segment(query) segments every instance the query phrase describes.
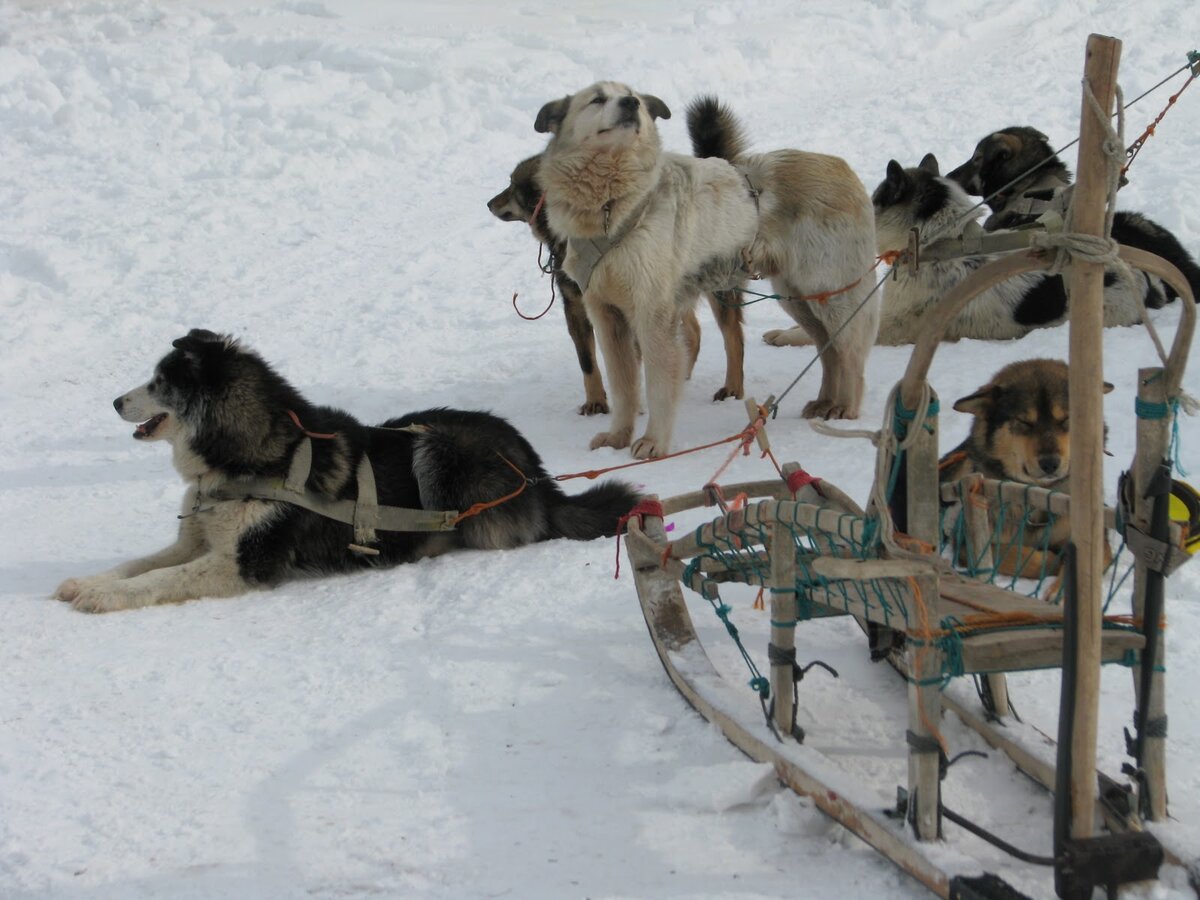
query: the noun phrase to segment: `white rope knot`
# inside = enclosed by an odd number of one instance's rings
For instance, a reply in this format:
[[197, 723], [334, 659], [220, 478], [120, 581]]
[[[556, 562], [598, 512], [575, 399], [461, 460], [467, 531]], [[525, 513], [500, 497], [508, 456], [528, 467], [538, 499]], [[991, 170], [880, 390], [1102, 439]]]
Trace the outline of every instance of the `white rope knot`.
[[1102, 265], [1108, 268], [1119, 268], [1126, 265], [1118, 255], [1119, 244], [1111, 237], [1074, 233], [1062, 233], [1034, 232], [1030, 237], [1031, 248], [1054, 251], [1054, 261], [1046, 270], [1053, 275], [1062, 274], [1073, 260]]

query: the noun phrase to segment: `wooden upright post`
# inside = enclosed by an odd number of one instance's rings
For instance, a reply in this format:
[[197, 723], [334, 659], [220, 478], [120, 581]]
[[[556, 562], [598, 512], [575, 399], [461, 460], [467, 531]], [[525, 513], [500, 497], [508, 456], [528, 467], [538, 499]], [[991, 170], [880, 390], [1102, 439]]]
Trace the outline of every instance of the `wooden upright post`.
[[[1071, 837], [1084, 838], [1093, 836], [1096, 792], [1096, 749], [1099, 702], [1102, 607], [1102, 574], [1104, 566], [1102, 350], [1104, 265], [1075, 259], [1070, 266], [1067, 289], [1070, 303], [1069, 374], [1071, 432], [1070, 458], [1071, 532], [1078, 559], [1075, 599], [1078, 612], [1077, 673], [1073, 727], [1072, 768], [1070, 789]], [[1103, 152], [1106, 124], [1113, 107], [1121, 44], [1118, 39], [1092, 34], [1087, 43], [1084, 80], [1098, 102], [1103, 122], [1084, 91], [1076, 182], [1070, 228], [1076, 234], [1103, 235], [1110, 170]]]
[[770, 585], [773, 590], [770, 603], [771, 617], [770, 640], [771, 652], [770, 683], [773, 700], [773, 718], [781, 736], [792, 736], [795, 725], [794, 711], [795, 699], [795, 632], [797, 611], [795, 546], [791, 532], [784, 523], [776, 522], [769, 526], [769, 547], [771, 559]]
[[[1171, 412], [1166, 418], [1150, 419], [1140, 416], [1137, 421], [1136, 449], [1132, 474], [1133, 525], [1149, 534], [1153, 500], [1145, 496], [1148, 487], [1161, 462], [1169, 456]], [[1165, 729], [1152, 728], [1152, 735], [1145, 738], [1141, 766], [1146, 780], [1138, 787], [1148, 795], [1143, 797], [1149, 820], [1163, 821], [1167, 816], [1165, 760]], [[1161, 670], [1165, 663], [1165, 648], [1160, 635], [1154, 659], [1143, 658], [1141, 663], [1155, 668], [1147, 709], [1140, 711], [1149, 723], [1165, 722], [1165, 679]], [[1145, 368], [1138, 371], [1138, 399], [1145, 408], [1168, 408], [1167, 383], [1161, 368]], [[1133, 612], [1136, 619], [1144, 619], [1149, 568], [1146, 559], [1136, 557], [1134, 572]], [[1135, 693], [1140, 685], [1140, 666], [1133, 669]], [[1161, 631], [1161, 617], [1156, 626]]]

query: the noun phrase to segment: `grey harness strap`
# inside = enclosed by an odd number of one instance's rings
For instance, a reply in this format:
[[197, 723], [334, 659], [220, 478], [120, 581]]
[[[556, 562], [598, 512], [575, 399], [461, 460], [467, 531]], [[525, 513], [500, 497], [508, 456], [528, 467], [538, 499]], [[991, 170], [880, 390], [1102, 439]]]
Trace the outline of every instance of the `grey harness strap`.
[[[282, 502], [301, 507], [324, 517], [357, 527], [360, 522], [369, 521], [359, 510], [360, 503], [350, 500], [333, 500], [311, 491], [297, 492], [288, 490], [281, 479], [247, 479], [229, 483], [203, 491], [203, 498], [221, 501], [259, 500]], [[374, 529], [380, 531], [442, 532], [454, 530], [458, 511], [437, 511], [385, 506], [373, 506], [376, 513]]]
[[[311, 439], [306, 436], [294, 451], [287, 476], [283, 479], [239, 479], [202, 491], [203, 498], [221, 501], [258, 500], [282, 502], [301, 507], [324, 517], [353, 526], [355, 542], [362, 546], [377, 541], [376, 531], [441, 532], [454, 530], [458, 512], [403, 508], [379, 505], [375, 476], [369, 459], [364, 453], [356, 470], [357, 500], [335, 500], [305, 488], [311, 469], [313, 453]], [[398, 430], [422, 433], [428, 430], [423, 426], [409, 426]]]
[[572, 269], [578, 276], [570, 275], [582, 291], [586, 292], [592, 275], [601, 258], [638, 225], [655, 192], [651, 190], [627, 218], [625, 227], [615, 234], [609, 234], [607, 226], [608, 204], [605, 209], [605, 235], [597, 238], [567, 238], [567, 245], [571, 255]]

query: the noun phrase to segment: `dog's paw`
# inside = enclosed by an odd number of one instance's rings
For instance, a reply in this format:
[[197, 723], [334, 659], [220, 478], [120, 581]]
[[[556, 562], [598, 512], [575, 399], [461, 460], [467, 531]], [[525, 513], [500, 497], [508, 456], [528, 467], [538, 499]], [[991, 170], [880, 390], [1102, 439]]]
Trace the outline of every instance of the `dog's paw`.
[[81, 578], [68, 578], [57, 587], [53, 594], [53, 599], [66, 602], [70, 602], [74, 600], [83, 588], [85, 579]]
[[579, 407], [578, 414], [585, 416], [591, 416], [599, 414], [606, 414], [610, 412], [606, 399], [590, 400]]
[[744, 394], [744, 389], [739, 387], [732, 387], [725, 385], [713, 394], [713, 401], [723, 401], [731, 398], [738, 399], [742, 399]]
[[66, 602], [73, 602], [81, 592], [92, 586], [111, 582], [116, 580], [115, 576], [102, 574], [98, 575], [69, 578], [62, 582], [56, 589], [53, 595], [53, 599]]
[[632, 429], [620, 429], [605, 432], [601, 432], [594, 436], [588, 447], [593, 450], [604, 447], [611, 447], [616, 449], [620, 449], [629, 446]]
[[669, 448], [666, 442], [655, 440], [646, 434], [633, 443], [631, 450], [632, 456], [638, 459], [658, 458], [667, 455]]
[[116, 581], [108, 581], [82, 585], [71, 601], [72, 608], [80, 612], [100, 613], [132, 608], [139, 605], [126, 594], [118, 589]]
[[802, 417], [808, 419], [854, 419], [858, 417], [856, 411], [850, 410], [843, 405], [831, 401], [818, 399], [810, 402], [803, 407]]
[[799, 326], [788, 329], [775, 329], [767, 331], [763, 335], [764, 342], [773, 346], [812, 346], [814, 341], [805, 329]]

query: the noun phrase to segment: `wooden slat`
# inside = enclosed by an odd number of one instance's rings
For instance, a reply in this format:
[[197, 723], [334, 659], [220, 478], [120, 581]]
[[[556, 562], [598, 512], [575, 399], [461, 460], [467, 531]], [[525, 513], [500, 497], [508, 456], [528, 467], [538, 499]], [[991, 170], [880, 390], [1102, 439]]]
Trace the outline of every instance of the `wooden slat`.
[[[1038, 628], [1015, 631], [991, 631], [964, 637], [961, 650], [964, 673], [1009, 672], [1029, 669], [1056, 668], [1061, 667], [1063, 648], [1063, 631], [1056, 628]], [[1145, 644], [1143, 636], [1135, 632], [1122, 630], [1105, 630], [1101, 641], [1101, 658], [1103, 662], [1122, 662], [1129, 651], [1139, 651]]]

